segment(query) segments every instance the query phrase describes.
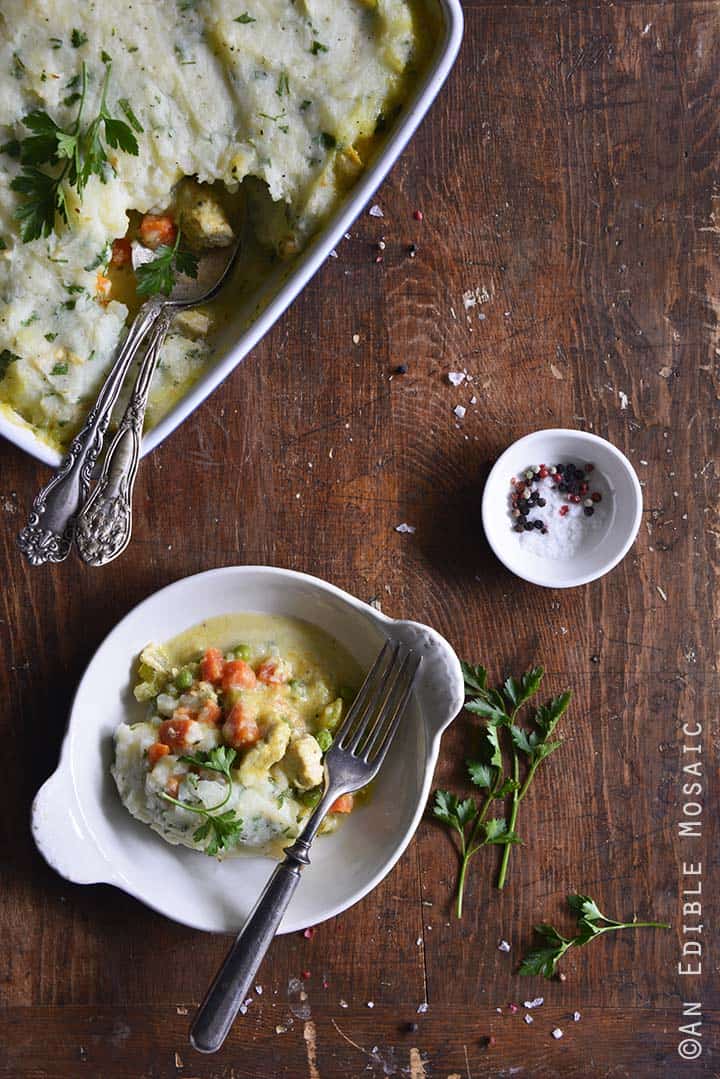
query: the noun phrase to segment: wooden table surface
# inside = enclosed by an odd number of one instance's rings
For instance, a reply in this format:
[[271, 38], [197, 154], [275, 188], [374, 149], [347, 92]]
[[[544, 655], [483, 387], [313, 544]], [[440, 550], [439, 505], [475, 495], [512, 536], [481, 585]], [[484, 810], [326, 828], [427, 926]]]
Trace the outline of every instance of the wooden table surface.
[[[718, 152], [720, 8], [719, 2], [469, 2], [462, 57], [432, 112], [377, 197], [385, 218], [364, 216], [285, 317], [203, 407], [143, 464], [136, 493], [138, 519], [132, 548], [112, 569], [89, 571], [78, 562], [30, 570], [14, 550], [15, 535], [46, 470], [4, 443], [1, 452], [3, 707], [0, 1073], [4, 1077], [278, 1079], [349, 1077], [693, 1077], [720, 1073], [717, 997], [718, 827], [705, 792], [716, 774], [718, 506]], [[368, 898], [306, 939], [296, 934], [277, 940], [259, 978], [263, 989], [216, 1058], [200, 1057], [187, 1044], [188, 1021], [228, 943], [170, 923], [117, 890], [70, 885], [51, 872], [34, 849], [27, 820], [34, 791], [55, 767], [73, 688], [98, 643], [135, 603], [180, 576], [233, 563], [269, 563], [317, 574], [398, 616], [423, 619], [448, 637], [462, 657], [487, 664], [494, 678], [542, 661], [550, 690], [575, 689], [564, 746], [535, 781], [505, 892], [494, 889], [495, 853], [479, 855], [467, 887], [465, 918], [458, 924], [449, 906], [458, 863], [447, 833], [426, 819], [399, 865]], [[483, 542], [478, 506], [488, 465], [512, 439], [540, 426], [581, 427], [608, 437], [636, 463], [646, 504], [638, 542], [622, 564], [604, 580], [568, 592], [539, 589], [512, 578]], [[671, 930], [618, 934], [568, 958], [565, 982], [518, 978], [517, 965], [537, 920], [570, 927], [563, 896], [588, 891], [611, 915], [650, 915], [673, 924]], [[463, 766], [477, 721], [464, 714], [445, 736], [435, 784], [467, 792]], [[703, 865], [703, 915], [682, 914], [683, 862]], [[702, 976], [679, 975], [678, 962], [684, 939], [704, 940]], [[688, 800], [704, 805], [702, 838], [680, 838], [677, 823]], [[700, 797], [684, 797], [682, 766], [691, 758], [705, 764]], [[703, 1025], [680, 1033], [683, 1004], [700, 1002]], [[545, 997], [530, 1026], [507, 1004]], [[305, 1011], [289, 985], [307, 970]], [[450, 370], [468, 371], [468, 386], [449, 386]], [[684, 737], [682, 723], [703, 724], [700, 737]], [[470, 289], [484, 301], [465, 311]], [[381, 265], [374, 243], [387, 242]]]

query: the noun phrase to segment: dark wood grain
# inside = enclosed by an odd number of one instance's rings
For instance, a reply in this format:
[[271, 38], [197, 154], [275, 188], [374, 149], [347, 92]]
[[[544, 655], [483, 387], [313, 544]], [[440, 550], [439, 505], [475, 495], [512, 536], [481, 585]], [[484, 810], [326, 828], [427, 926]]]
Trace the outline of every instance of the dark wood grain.
[[[682, 979], [676, 970], [682, 938], [680, 815], [683, 719], [702, 722], [704, 761], [716, 775], [718, 673], [718, 306], [720, 5], [714, 2], [506, 3], [466, 2], [467, 34], [459, 63], [436, 106], [377, 197], [385, 219], [364, 216], [285, 317], [203, 407], [143, 464], [137, 488], [138, 522], [132, 548], [112, 570], [90, 572], [77, 562], [31, 571], [15, 553], [14, 534], [46, 471], [6, 444], [1, 445], [2, 725], [0, 1076], [74, 1079], [79, 1076], [328, 1079], [360, 1076], [463, 1077], [713, 1077], [719, 1070], [717, 986], [718, 824], [706, 799], [705, 835], [690, 851], [705, 867], [705, 964], [702, 979]], [[128, 608], [172, 579], [215, 566], [242, 562], [284, 565], [318, 574], [397, 615], [424, 619], [446, 634], [464, 657], [485, 661], [496, 676], [542, 660], [552, 689], [575, 688], [566, 745], [539, 777], [524, 811], [524, 848], [515, 852], [507, 890], [494, 890], [495, 854], [477, 856], [461, 925], [449, 911], [457, 859], [448, 837], [428, 820], [393, 873], [361, 905], [319, 928], [312, 942], [296, 935], [277, 941], [259, 979], [264, 989], [216, 1059], [201, 1058], [185, 1042], [189, 1015], [224, 953], [226, 942], [169, 923], [116, 890], [68, 885], [47, 868], [33, 848], [28, 823], [31, 796], [55, 766], [73, 688], [97, 644]], [[621, 566], [601, 581], [568, 593], [539, 589], [513, 579], [493, 560], [481, 533], [478, 502], [489, 464], [509, 442], [537, 426], [583, 426], [608, 437], [633, 459], [643, 480], [646, 505], [639, 541]], [[573, 889], [588, 890], [611, 914], [649, 914], [673, 923], [670, 932], [628, 934], [594, 944], [568, 964], [565, 983], [519, 979], [514, 971], [536, 920], [566, 923], [562, 897]], [[462, 758], [472, 749], [474, 721], [465, 716], [448, 732], [435, 781], [464, 790]], [[702, 1057], [686, 1063], [677, 1054], [683, 1000], [703, 1001]], [[310, 1019], [299, 1018], [288, 982], [307, 970]], [[507, 1005], [540, 994], [546, 998], [530, 1026]], [[488, 301], [465, 312], [463, 293], [487, 289]], [[466, 369], [473, 382], [453, 390], [445, 374]], [[402, 520], [417, 526], [414, 536], [394, 531]], [[380, 265], [373, 246], [383, 235], [387, 245]], [[469, 408], [461, 423], [451, 411], [460, 402]]]

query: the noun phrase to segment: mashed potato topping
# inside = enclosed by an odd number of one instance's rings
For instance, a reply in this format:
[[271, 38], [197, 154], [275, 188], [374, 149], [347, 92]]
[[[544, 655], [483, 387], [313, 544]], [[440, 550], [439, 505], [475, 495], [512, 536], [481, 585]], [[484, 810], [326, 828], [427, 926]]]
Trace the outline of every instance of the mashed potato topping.
[[[134, 214], [164, 213], [174, 202], [179, 181], [194, 176], [198, 219], [216, 229], [215, 205], [198, 197], [197, 186], [220, 184], [224, 192], [239, 192], [248, 177], [261, 188], [264, 210], [252, 226], [279, 257], [289, 257], [301, 249], [365, 164], [374, 134], [402, 101], [418, 53], [415, 0], [164, 0], [142, 5], [133, 0], [76, 5], [64, 0], [1, 0], [0, 15], [0, 400], [55, 445], [65, 445], [92, 402], [124, 331], [132, 301], [106, 275], [114, 241], [127, 235]], [[132, 122], [138, 145], [137, 155], [112, 146], [101, 175], [91, 175], [80, 198], [72, 185], [64, 185], [69, 225], [58, 216], [49, 234], [23, 243], [17, 214], [27, 197], [10, 186], [23, 168], [22, 143], [29, 133], [23, 118], [40, 109], [64, 130], [70, 128], [78, 110], [79, 82], [84, 63], [88, 81], [84, 117], [91, 118], [99, 107], [103, 82], [110, 66], [107, 103], [112, 115]], [[207, 339], [176, 330], [168, 337], [154, 395], [171, 403], [198, 374], [210, 354]], [[58, 162], [41, 166], [51, 177], [59, 172]]]
[[[121, 798], [132, 815], [152, 828], [170, 843], [183, 845], [220, 858], [242, 852], [243, 848], [267, 848], [297, 835], [320, 795], [324, 777], [323, 758], [359, 684], [361, 671], [337, 643], [318, 630], [296, 620], [258, 615], [241, 615], [211, 620], [163, 646], [149, 644], [140, 655], [135, 697], [147, 705], [147, 719], [117, 727], [115, 759], [112, 770]], [[333, 830], [340, 814], [353, 810], [353, 795], [345, 795], [336, 801], [323, 829]]]

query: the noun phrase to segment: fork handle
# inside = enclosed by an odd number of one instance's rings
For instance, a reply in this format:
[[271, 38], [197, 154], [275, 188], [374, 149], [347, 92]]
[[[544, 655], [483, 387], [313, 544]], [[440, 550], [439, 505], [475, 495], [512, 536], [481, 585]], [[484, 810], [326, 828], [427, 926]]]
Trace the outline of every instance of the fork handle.
[[162, 302], [152, 298], [141, 308], [83, 427], [73, 440], [56, 473], [35, 497], [27, 524], [18, 535], [18, 546], [32, 565], [63, 561], [69, 554], [74, 536], [76, 518], [80, 504], [87, 497], [93, 472], [116, 401], [128, 370], [144, 337], [154, 324], [162, 309]]
[[190, 1042], [196, 1050], [205, 1053], [213, 1053], [221, 1047], [253, 982], [259, 967], [275, 935], [299, 882], [302, 869], [309, 861], [306, 851], [295, 853], [292, 847], [287, 849], [286, 858], [273, 871], [247, 921], [240, 932], [210, 988], [193, 1021], [190, 1032]]
[[105, 458], [98, 483], [78, 514], [75, 539], [78, 552], [85, 563], [95, 567], [105, 565], [119, 556], [128, 547], [132, 532], [132, 495], [139, 464], [144, 421], [151, 383], [172, 317], [172, 311], [167, 309], [156, 320], [130, 399]]

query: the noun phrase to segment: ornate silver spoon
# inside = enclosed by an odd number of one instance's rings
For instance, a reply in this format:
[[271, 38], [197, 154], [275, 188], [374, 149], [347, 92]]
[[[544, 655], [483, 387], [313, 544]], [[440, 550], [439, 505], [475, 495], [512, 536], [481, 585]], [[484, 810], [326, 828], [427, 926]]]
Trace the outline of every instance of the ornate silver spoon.
[[[18, 536], [18, 546], [33, 565], [63, 561], [69, 554], [76, 531], [79, 509], [88, 498], [94, 468], [101, 450], [113, 409], [128, 371], [143, 341], [150, 335], [150, 341], [132, 397], [107, 457], [99, 485], [83, 518], [83, 558], [92, 565], [101, 565], [120, 554], [130, 540], [132, 488], [139, 460], [139, 449], [147, 396], [161, 346], [171, 320], [178, 311], [202, 304], [214, 298], [226, 281], [237, 256], [240, 245], [239, 240], [231, 247], [209, 249], [199, 260], [197, 278], [180, 276], [169, 297], [155, 296], [143, 304], [131, 325], [126, 339], [83, 427], [73, 440], [55, 475], [36, 495], [27, 523]], [[113, 522], [117, 524], [119, 539], [114, 539]]]

